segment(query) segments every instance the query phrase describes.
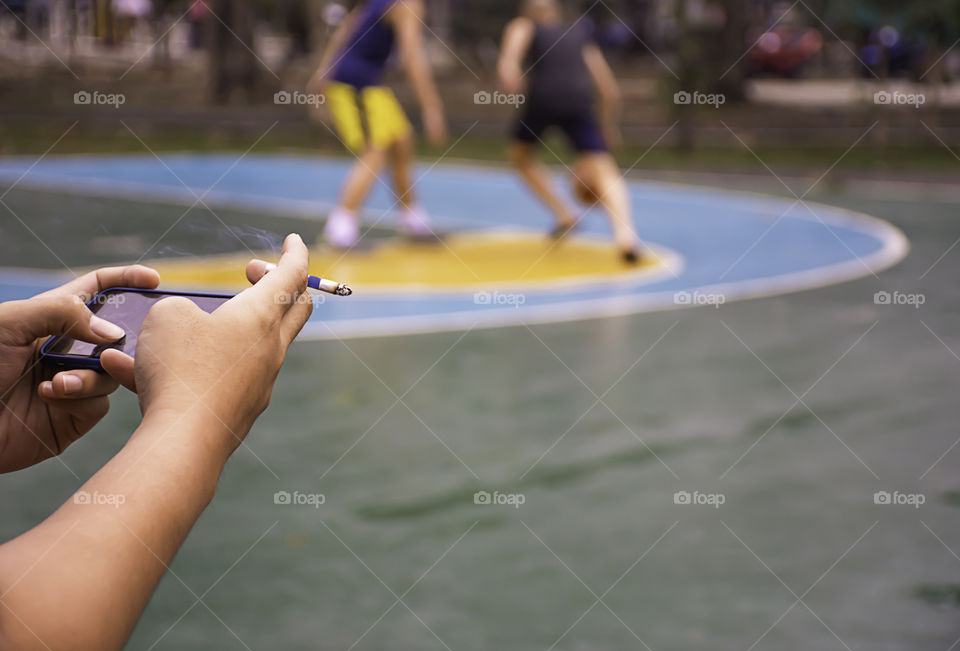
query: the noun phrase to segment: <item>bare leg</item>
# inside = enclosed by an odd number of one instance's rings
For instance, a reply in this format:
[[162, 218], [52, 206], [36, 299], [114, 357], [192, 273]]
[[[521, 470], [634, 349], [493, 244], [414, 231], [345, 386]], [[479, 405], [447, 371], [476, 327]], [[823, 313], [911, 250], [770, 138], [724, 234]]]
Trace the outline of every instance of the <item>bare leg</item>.
[[409, 209], [416, 204], [416, 197], [413, 190], [412, 175], [414, 144], [413, 137], [409, 136], [395, 142], [388, 151], [389, 159], [393, 175], [394, 188], [396, 199], [405, 209]]
[[437, 237], [432, 228], [429, 217], [423, 208], [419, 205], [414, 191], [412, 178], [414, 150], [414, 140], [412, 135], [394, 141], [388, 151], [389, 161], [392, 169], [395, 195], [397, 202], [402, 205], [400, 220], [401, 228], [404, 234], [419, 241], [433, 240]]
[[349, 249], [356, 245], [360, 237], [356, 211], [362, 206], [386, 161], [386, 154], [384, 150], [368, 149], [360, 155], [349, 171], [343, 185], [338, 206], [330, 213], [324, 228], [324, 236], [327, 242], [336, 247], [343, 249]]
[[515, 142], [510, 145], [508, 153], [511, 162], [528, 186], [534, 193], [551, 211], [560, 227], [571, 227], [575, 221], [566, 205], [557, 195], [548, 169], [537, 159], [533, 145]]
[[366, 199], [386, 161], [387, 154], [384, 150], [368, 149], [360, 155], [349, 171], [341, 191], [339, 206], [353, 213], [360, 208]]
[[631, 205], [627, 186], [613, 157], [607, 153], [591, 153], [583, 156], [575, 163], [573, 170], [579, 180], [596, 194], [610, 221], [617, 247], [624, 254], [635, 252], [639, 245], [639, 239], [634, 228]]

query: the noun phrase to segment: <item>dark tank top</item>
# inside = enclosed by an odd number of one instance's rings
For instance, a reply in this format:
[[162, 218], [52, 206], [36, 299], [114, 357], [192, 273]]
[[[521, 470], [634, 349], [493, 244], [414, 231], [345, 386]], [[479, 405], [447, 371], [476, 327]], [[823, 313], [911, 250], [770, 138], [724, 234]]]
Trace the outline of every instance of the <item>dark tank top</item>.
[[594, 98], [593, 83], [583, 57], [583, 49], [591, 40], [589, 27], [581, 23], [571, 27], [565, 24], [551, 25], [537, 23], [526, 61], [528, 69], [528, 103], [531, 109], [563, 113], [576, 113], [591, 109]]
[[333, 76], [335, 81], [359, 87], [374, 86], [380, 84], [384, 69], [394, 47], [395, 37], [392, 27], [383, 15], [399, 0], [366, 0], [361, 7], [354, 28], [344, 47], [338, 55], [340, 59]]

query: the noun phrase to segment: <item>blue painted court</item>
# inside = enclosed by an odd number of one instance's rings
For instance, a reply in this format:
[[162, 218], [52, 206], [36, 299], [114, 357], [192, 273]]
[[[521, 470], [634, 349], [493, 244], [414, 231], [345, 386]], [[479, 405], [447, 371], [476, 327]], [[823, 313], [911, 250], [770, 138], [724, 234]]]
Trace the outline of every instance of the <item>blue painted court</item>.
[[[327, 300], [300, 337], [307, 339], [342, 338], [575, 320], [724, 302], [820, 287], [877, 273], [901, 260], [909, 248], [903, 233], [883, 221], [842, 209], [788, 199], [662, 183], [629, 182], [639, 234], [658, 256], [656, 268], [630, 273], [591, 274], [580, 278], [525, 282], [525, 274], [501, 286], [484, 281], [475, 271], [476, 282], [457, 287], [425, 284], [355, 287], [356, 295], [347, 301]], [[280, 156], [184, 155], [46, 157], [40, 161], [8, 158], [0, 161], [0, 181], [26, 189], [44, 189], [96, 196], [227, 208], [243, 211], [265, 211], [313, 221], [326, 217], [349, 163], [343, 160]], [[417, 188], [438, 229], [467, 242], [471, 236], [530, 239], [549, 229], [549, 214], [532, 199], [510, 171], [487, 167], [445, 164], [430, 168], [421, 165]], [[57, 282], [64, 269], [50, 269], [58, 275], [7, 268], [0, 270], [0, 300], [30, 295]], [[364, 216], [365, 224], [392, 227], [395, 204], [386, 186], [375, 190]], [[608, 238], [607, 224], [598, 210], [587, 215], [577, 237], [595, 245]], [[561, 269], [578, 254], [544, 246], [543, 254], [533, 259], [530, 268], [549, 263]], [[193, 285], [204, 283], [202, 273]]]

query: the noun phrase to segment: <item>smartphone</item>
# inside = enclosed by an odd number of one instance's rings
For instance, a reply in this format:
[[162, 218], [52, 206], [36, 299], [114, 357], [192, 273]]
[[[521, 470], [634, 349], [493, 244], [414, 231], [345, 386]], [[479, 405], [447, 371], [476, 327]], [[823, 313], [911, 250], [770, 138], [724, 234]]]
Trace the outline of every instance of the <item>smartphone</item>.
[[124, 337], [113, 343], [99, 345], [74, 339], [65, 335], [58, 335], [45, 342], [40, 351], [41, 362], [62, 369], [89, 369], [101, 371], [100, 354], [108, 348], [118, 349], [132, 357], [135, 355], [138, 334], [149, 310], [156, 302], [171, 296], [181, 296], [190, 299], [208, 314], [234, 296], [230, 295], [179, 292], [125, 288], [111, 288], [98, 293], [87, 305], [94, 314], [123, 328], [126, 333]]

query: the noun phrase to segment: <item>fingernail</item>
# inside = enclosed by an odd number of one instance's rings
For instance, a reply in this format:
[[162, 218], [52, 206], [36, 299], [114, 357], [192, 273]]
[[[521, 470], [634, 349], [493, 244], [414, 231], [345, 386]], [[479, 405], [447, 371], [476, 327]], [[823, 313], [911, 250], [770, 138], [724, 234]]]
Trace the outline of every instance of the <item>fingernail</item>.
[[90, 328], [93, 333], [112, 341], [116, 341], [125, 335], [125, 331], [119, 326], [96, 316], [92, 316], [90, 322]]
[[43, 396], [48, 397], [54, 397], [54, 393], [53, 384], [51, 381], [45, 381], [40, 384], [40, 391]]
[[69, 394], [77, 392], [81, 390], [83, 386], [83, 382], [79, 377], [70, 374], [62, 375], [63, 390], [65, 394]]
[[275, 270], [277, 267], [277, 265], [273, 263], [266, 263], [265, 268], [265, 273], [268, 272]]

